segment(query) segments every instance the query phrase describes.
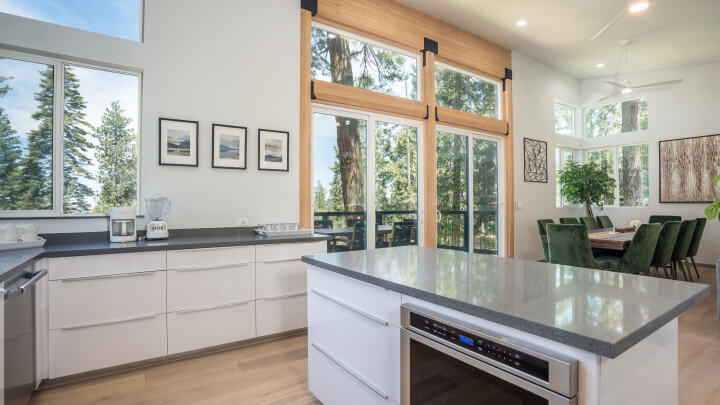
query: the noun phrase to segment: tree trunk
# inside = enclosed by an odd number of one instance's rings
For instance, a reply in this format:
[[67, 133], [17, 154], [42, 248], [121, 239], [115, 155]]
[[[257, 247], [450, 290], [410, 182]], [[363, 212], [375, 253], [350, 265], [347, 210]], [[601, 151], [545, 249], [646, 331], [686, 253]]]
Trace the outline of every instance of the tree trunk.
[[586, 201], [585, 205], [586, 211], [586, 216], [590, 217], [594, 217], [591, 204], [589, 201]]
[[639, 115], [640, 107], [640, 100], [631, 100], [622, 103], [622, 132], [628, 132], [635, 131], [639, 129], [640, 113]]
[[623, 206], [638, 206], [642, 204], [642, 180], [641, 171], [642, 167], [641, 150], [641, 146], [637, 145], [635, 146], [627, 146], [622, 148], [622, 174], [621, 178], [623, 193]]

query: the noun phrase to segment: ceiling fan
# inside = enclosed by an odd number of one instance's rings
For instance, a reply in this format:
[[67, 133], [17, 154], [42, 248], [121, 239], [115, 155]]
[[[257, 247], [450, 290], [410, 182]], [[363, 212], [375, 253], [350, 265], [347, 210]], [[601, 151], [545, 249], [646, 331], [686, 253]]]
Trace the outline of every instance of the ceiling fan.
[[619, 42], [623, 49], [620, 62], [623, 63], [624, 77], [622, 83], [615, 81], [604, 81], [607, 83], [617, 88], [617, 90], [611, 94], [598, 100], [597, 103], [622, 94], [623, 95], [631, 94], [636, 89], [642, 89], [662, 86], [681, 83], [681, 79], [672, 80], [638, 85], [632, 85], [629, 79], [628, 74], [629, 46], [631, 44], [631, 40], [623, 40]]
[[650, 4], [649, 0], [635, 0], [626, 8], [624, 9], [615, 17], [607, 24], [603, 27], [594, 35], [589, 39], [592, 41], [598, 38], [603, 35], [606, 31], [618, 22], [624, 17], [629, 14], [634, 14], [641, 13], [647, 10]]

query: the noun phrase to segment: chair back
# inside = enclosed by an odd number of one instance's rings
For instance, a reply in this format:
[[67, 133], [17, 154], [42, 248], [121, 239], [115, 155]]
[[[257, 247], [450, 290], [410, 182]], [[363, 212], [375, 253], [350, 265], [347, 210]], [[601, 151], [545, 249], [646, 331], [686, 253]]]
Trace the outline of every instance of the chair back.
[[659, 223], [663, 224], [666, 222], [671, 221], [675, 221], [679, 222], [682, 220], [680, 216], [655, 215], [651, 215], [649, 219], [649, 223]]
[[332, 228], [332, 221], [326, 218], [327, 219], [314, 220], [314, 229], [321, 229]]
[[580, 224], [579, 220], [577, 218], [573, 217], [562, 217], [564, 218], [559, 218], [560, 225], [561, 224]]
[[391, 246], [407, 246], [412, 243], [411, 239], [413, 226], [414, 227], [414, 223], [404, 222], [396, 222], [393, 224]]
[[537, 222], [539, 232], [543, 249], [544, 256], [546, 261], [549, 261], [548, 247], [547, 238], [547, 233], [546, 226], [555, 222], [551, 219], [538, 219]]
[[353, 231], [351, 241], [351, 250], [360, 250], [365, 249], [365, 223], [361, 221], [356, 221], [353, 227]]
[[618, 271], [626, 273], [639, 274], [641, 271], [647, 273], [652, 261], [662, 227], [662, 224], [642, 224], [635, 233], [628, 248], [621, 259], [618, 265]]
[[685, 220], [681, 222], [681, 224], [678, 237], [673, 251], [672, 258], [673, 261], [681, 260], [686, 258], [688, 253], [690, 244], [697, 224], [697, 219], [691, 220]]
[[659, 267], [666, 266], [670, 264], [675, 245], [679, 234], [681, 223], [678, 221], [666, 221], [662, 226], [651, 264], [653, 266]]
[[548, 242], [549, 260], [550, 263], [597, 269], [608, 269], [608, 263], [596, 261], [593, 256], [586, 227], [578, 224], [551, 224], [546, 225]]
[[580, 217], [580, 221], [587, 229], [588, 230], [593, 230], [600, 229], [600, 226], [597, 221], [594, 217], [588, 217], [590, 216], [586, 217]]
[[689, 257], [693, 257], [697, 255], [699, 247], [704, 231], [707, 220], [707, 218], [697, 218], [697, 222], [696, 226], [689, 248], [687, 255]]
[[614, 225], [610, 219], [609, 216], [599, 216], [598, 215], [597, 220], [601, 228], [614, 228]]

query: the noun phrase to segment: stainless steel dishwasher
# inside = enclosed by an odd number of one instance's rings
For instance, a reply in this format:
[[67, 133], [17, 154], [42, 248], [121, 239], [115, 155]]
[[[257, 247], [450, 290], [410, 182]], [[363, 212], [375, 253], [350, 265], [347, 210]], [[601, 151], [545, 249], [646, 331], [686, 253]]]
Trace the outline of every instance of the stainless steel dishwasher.
[[47, 274], [46, 270], [34, 272], [30, 269], [22, 271], [5, 281], [0, 291], [4, 299], [4, 405], [24, 405], [28, 404], [35, 388], [36, 372], [35, 345], [35, 292], [34, 285]]

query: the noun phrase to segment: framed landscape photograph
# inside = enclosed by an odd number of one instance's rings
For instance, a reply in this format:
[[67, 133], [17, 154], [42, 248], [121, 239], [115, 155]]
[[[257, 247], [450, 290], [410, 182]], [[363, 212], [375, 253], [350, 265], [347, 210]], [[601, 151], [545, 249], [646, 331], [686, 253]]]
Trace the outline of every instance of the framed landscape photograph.
[[258, 129], [258, 170], [283, 171], [289, 171], [289, 166], [288, 162], [289, 154], [289, 132], [263, 129]]
[[183, 120], [164, 118], [159, 118], [159, 165], [182, 166], [198, 166], [198, 122]]
[[247, 127], [225, 125], [217, 124], [212, 124], [212, 168], [246, 169], [247, 153]]
[[710, 203], [720, 196], [720, 184], [713, 184], [712, 179], [720, 173], [720, 134], [659, 141], [659, 174], [660, 188], [659, 199], [660, 203]]

